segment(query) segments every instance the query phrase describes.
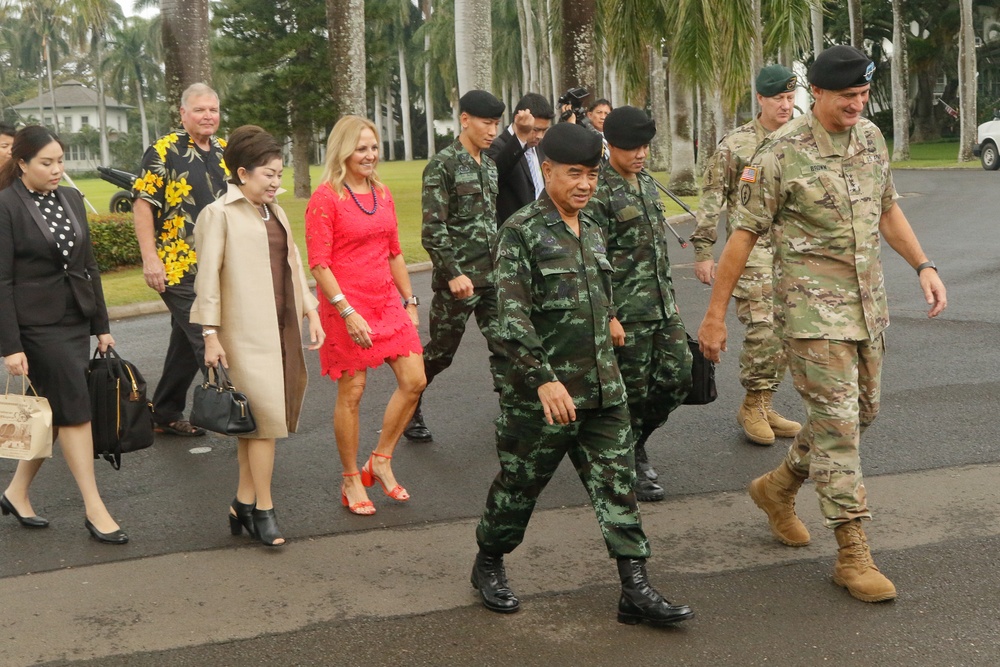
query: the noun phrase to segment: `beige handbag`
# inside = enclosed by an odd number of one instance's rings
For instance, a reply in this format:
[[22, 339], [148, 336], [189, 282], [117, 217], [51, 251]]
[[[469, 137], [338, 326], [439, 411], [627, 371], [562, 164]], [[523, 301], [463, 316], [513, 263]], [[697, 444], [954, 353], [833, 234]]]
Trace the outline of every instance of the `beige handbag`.
[[[0, 458], [27, 460], [52, 457], [53, 419], [51, 408], [47, 399], [39, 396], [26, 376], [22, 376], [22, 394], [10, 394], [10, 376], [8, 375], [5, 392], [0, 398]], [[26, 392], [30, 387], [31, 395]]]

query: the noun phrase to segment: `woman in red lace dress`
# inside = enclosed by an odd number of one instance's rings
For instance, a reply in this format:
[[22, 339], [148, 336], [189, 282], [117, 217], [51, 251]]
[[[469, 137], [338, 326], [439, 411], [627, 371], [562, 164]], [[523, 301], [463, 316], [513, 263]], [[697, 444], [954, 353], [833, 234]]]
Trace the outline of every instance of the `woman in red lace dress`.
[[[321, 320], [328, 337], [320, 351], [321, 371], [339, 383], [334, 415], [334, 433], [343, 469], [342, 504], [355, 514], [370, 515], [376, 511], [364, 488], [379, 482], [385, 494], [398, 501], [409, 500], [408, 492], [395, 480], [389, 461], [426, 383], [417, 326], [417, 305], [399, 243], [394, 203], [387, 188], [379, 181], [375, 170], [380, 146], [374, 123], [357, 116], [345, 116], [338, 121], [329, 136], [325, 169], [320, 184], [309, 201], [305, 218], [309, 265], [317, 281]], [[398, 386], [388, 402], [378, 443], [360, 472], [356, 463], [359, 444], [359, 409], [366, 382], [366, 371], [387, 362], [396, 376]]]

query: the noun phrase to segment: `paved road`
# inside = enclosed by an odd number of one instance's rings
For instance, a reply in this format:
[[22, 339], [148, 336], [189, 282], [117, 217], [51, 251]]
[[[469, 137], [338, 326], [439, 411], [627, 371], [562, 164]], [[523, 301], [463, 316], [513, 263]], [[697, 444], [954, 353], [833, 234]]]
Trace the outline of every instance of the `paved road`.
[[[32, 490], [36, 509], [54, 522], [48, 531], [24, 531], [8, 518], [0, 524], [0, 665], [49, 664], [153, 665], [340, 664], [619, 664], [623, 649], [640, 658], [686, 665], [813, 665], [850, 654], [870, 664], [1000, 665], [997, 625], [1000, 585], [993, 556], [1000, 540], [996, 483], [1000, 454], [995, 417], [998, 401], [998, 232], [990, 193], [996, 191], [995, 173], [926, 171], [896, 173], [903, 207], [947, 283], [951, 305], [942, 320], [929, 322], [911, 269], [889, 251], [885, 264], [892, 311], [882, 415], [865, 436], [865, 468], [876, 519], [869, 531], [881, 567], [901, 588], [898, 602], [874, 607], [855, 602], [828, 581], [835, 547], [808, 488], [798, 502], [814, 534], [814, 545], [797, 551], [773, 543], [743, 490], [748, 480], [778, 463], [784, 449], [747, 446], [733, 416], [741, 398], [734, 351], [719, 368], [721, 398], [712, 406], [680, 409], [651, 443], [651, 452], [667, 481], [668, 501], [645, 506], [644, 517], [655, 547], [650, 573], [663, 592], [694, 605], [699, 618], [674, 631], [627, 628], [614, 622], [614, 566], [604, 558], [598, 530], [572, 468], [564, 465], [545, 493], [525, 545], [510, 558], [510, 577], [524, 601], [523, 613], [502, 619], [479, 608], [465, 578], [474, 549], [473, 526], [496, 466], [491, 427], [498, 410], [489, 385], [483, 340], [472, 326], [457, 362], [428, 392], [424, 409], [437, 440], [431, 445], [400, 445], [395, 461], [397, 474], [415, 498], [402, 506], [373, 493], [379, 514], [369, 518], [351, 516], [338, 505], [339, 472], [329, 424], [335, 390], [311, 358], [312, 381], [299, 434], [280, 444], [274, 489], [282, 528], [294, 543], [275, 553], [228, 535], [224, 513], [235, 486], [234, 443], [223, 438], [159, 438], [154, 448], [128, 456], [120, 473], [99, 462], [100, 486], [111, 509], [133, 538], [125, 548], [106, 547], [87, 539], [75, 488], [60, 457], [47, 464]], [[157, 379], [168, 322], [162, 314], [115, 322], [120, 353], [141, 367], [152, 385]], [[691, 255], [672, 247], [679, 304], [694, 332], [709, 296], [686, 265]], [[363, 410], [362, 451], [373, 445], [393, 378], [385, 368], [371, 374]], [[776, 397], [780, 408], [793, 416], [802, 410], [788, 382]], [[428, 295], [428, 273], [414, 274], [418, 294]], [[832, 616], [853, 619], [847, 630], [830, 626]], [[14, 466], [0, 460], [0, 479]]]

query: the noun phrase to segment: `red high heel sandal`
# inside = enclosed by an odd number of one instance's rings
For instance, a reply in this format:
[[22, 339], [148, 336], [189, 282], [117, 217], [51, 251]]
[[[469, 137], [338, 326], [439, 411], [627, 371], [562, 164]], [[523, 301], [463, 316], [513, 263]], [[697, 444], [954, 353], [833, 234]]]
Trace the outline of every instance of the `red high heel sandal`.
[[391, 460], [393, 456], [381, 454], [376, 452], [372, 452], [371, 456], [361, 470], [361, 478], [362, 484], [366, 487], [371, 487], [377, 481], [381, 486], [386, 495], [395, 500], [403, 503], [411, 498], [405, 488], [398, 484], [390, 490], [386, 486], [382, 479], [374, 473], [373, 458], [378, 457]]
[[[346, 494], [346, 489], [344, 484], [342, 484], [341, 493], [341, 499], [342, 505], [348, 508], [351, 513], [358, 515], [367, 516], [375, 514], [376, 510], [371, 500], [366, 500], [354, 503], [350, 503]], [[344, 478], [361, 475], [360, 471], [352, 473], [342, 473]]]

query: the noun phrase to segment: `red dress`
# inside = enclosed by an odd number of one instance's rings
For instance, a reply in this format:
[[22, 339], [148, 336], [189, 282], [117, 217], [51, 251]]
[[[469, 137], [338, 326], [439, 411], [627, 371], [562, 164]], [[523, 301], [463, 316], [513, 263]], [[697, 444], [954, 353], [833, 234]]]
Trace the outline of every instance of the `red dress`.
[[[356, 371], [379, 366], [387, 360], [423, 351], [417, 331], [403, 305], [389, 268], [389, 259], [401, 254], [394, 204], [388, 189], [378, 195], [378, 208], [372, 216], [364, 213], [345, 190], [345, 198], [335, 194], [329, 184], [324, 182], [311, 196], [304, 215], [309, 267], [326, 266], [331, 270], [347, 300], [366, 321], [371, 329], [372, 348], [364, 349], [352, 340], [337, 309], [331, 305], [317, 286], [322, 324], [327, 337], [320, 351], [321, 371], [335, 380], [345, 373], [353, 375]], [[374, 195], [369, 191], [355, 193], [362, 206], [371, 211]]]

